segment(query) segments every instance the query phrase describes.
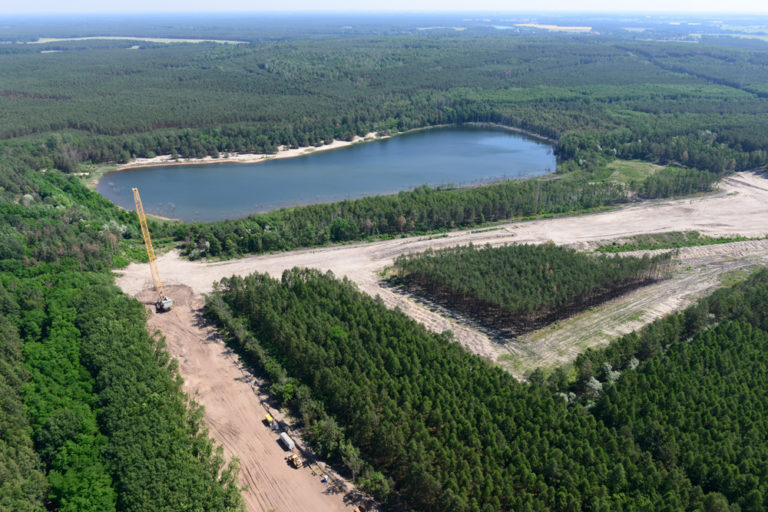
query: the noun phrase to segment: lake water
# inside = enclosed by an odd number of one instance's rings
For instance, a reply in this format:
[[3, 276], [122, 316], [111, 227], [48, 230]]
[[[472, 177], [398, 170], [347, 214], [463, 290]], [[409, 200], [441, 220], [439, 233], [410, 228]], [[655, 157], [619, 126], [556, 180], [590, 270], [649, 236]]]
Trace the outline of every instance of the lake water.
[[556, 162], [552, 147], [548, 144], [504, 130], [473, 127], [450, 127], [419, 131], [395, 137], [297, 157], [250, 164], [232, 163], [144, 168], [110, 173], [102, 177], [97, 187], [99, 193], [124, 208], [135, 209], [131, 189], [138, 186], [146, 212], [187, 221], [212, 221], [239, 217], [283, 207], [335, 201], [396, 192], [422, 185], [472, 185], [501, 180], [538, 176], [555, 171]]

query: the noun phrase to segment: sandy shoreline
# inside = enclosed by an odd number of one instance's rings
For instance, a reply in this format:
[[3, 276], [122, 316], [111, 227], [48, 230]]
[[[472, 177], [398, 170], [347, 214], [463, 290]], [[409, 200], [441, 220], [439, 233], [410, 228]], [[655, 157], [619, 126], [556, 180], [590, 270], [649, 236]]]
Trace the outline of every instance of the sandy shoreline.
[[145, 168], [173, 166], [206, 165], [210, 164], [239, 163], [248, 164], [264, 162], [272, 160], [297, 157], [319, 152], [343, 148], [354, 144], [389, 138], [389, 135], [381, 135], [375, 132], [371, 132], [363, 136], [356, 136], [350, 141], [335, 140], [329, 144], [321, 146], [312, 146], [289, 149], [281, 146], [276, 153], [228, 153], [216, 158], [209, 156], [201, 158], [174, 158], [170, 155], [162, 155], [151, 158], [138, 158], [112, 168], [105, 169], [106, 166], [94, 172], [87, 180], [87, 186], [94, 191], [101, 180], [108, 174], [129, 170]]
[[228, 153], [217, 158], [210, 156], [199, 158], [179, 158], [175, 159], [170, 155], [162, 155], [151, 158], [138, 158], [119, 166], [114, 170], [108, 172], [115, 172], [130, 169], [164, 166], [183, 165], [198, 165], [224, 163], [251, 163], [302, 156], [318, 152], [342, 148], [358, 143], [389, 138], [389, 136], [382, 136], [374, 131], [362, 136], [355, 136], [351, 141], [335, 140], [329, 144], [318, 146], [311, 146], [289, 149], [283, 146], [278, 149], [277, 153]]
[[[250, 164], [279, 159], [299, 157], [319, 152], [344, 148], [355, 144], [385, 139], [418, 131], [453, 126], [446, 124], [412, 129], [391, 135], [382, 135], [376, 132], [370, 132], [363, 136], [355, 136], [351, 141], [335, 140], [329, 144], [318, 146], [309, 146], [291, 149], [281, 146], [276, 153], [228, 153], [216, 158], [211, 156], [200, 158], [174, 158], [170, 155], [162, 155], [151, 158], [138, 158], [109, 170], [98, 172], [88, 180], [87, 184], [90, 188], [95, 189], [103, 177], [114, 172], [143, 168], [189, 165], [201, 165], [227, 163], [239, 163]], [[515, 133], [556, 145], [558, 141], [523, 129], [494, 123], [482, 122], [475, 122], [471, 123], [463, 123], [467, 126], [496, 128]]]

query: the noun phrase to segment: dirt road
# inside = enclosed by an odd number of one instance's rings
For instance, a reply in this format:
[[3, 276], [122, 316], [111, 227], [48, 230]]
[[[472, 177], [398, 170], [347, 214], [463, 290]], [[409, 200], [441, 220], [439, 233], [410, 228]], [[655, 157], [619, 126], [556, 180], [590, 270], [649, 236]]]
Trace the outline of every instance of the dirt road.
[[[284, 415], [269, 405], [270, 400], [255, 377], [240, 364], [236, 355], [222, 342], [216, 330], [206, 324], [199, 315], [203, 303], [201, 297], [194, 295], [190, 288], [182, 285], [166, 286], [167, 295], [174, 297], [175, 306], [172, 311], [161, 315], [153, 314], [148, 322], [151, 332], [158, 328], [165, 337], [167, 350], [179, 363], [179, 371], [184, 380], [184, 390], [205, 408], [206, 422], [217, 444], [222, 445], [227, 459], [235, 456], [240, 459], [241, 468], [240, 483], [248, 489], [243, 493], [248, 511], [352, 511], [355, 506], [347, 495], [353, 488], [339, 481], [340, 487], [322, 481], [322, 470], [317, 464], [299, 469], [291, 467], [285, 459], [287, 452], [278, 441], [278, 435], [263, 422], [266, 411], [279, 420], [284, 420]], [[152, 290], [146, 289], [136, 297], [150, 306], [156, 298]], [[293, 436], [303, 456], [311, 456], [311, 452], [301, 445], [298, 436]]]
[[[434, 331], [452, 330], [457, 341], [479, 355], [501, 363], [518, 376], [537, 365], [549, 366], [572, 359], [584, 348], [606, 343], [617, 334], [624, 333], [680, 308], [719, 284], [722, 274], [768, 262], [768, 241], [746, 242], [681, 250], [673, 279], [634, 292], [595, 309], [518, 340], [495, 340], [470, 322], [381, 285], [379, 272], [401, 254], [469, 243], [499, 245], [507, 243], [539, 243], [548, 241], [585, 249], [599, 242], [638, 234], [696, 230], [708, 236], [741, 235], [753, 237], [768, 235], [768, 180], [752, 173], [740, 173], [725, 180], [717, 194], [690, 199], [643, 203], [604, 213], [500, 225], [490, 230], [454, 232], [442, 237], [417, 237], [256, 256], [222, 262], [189, 262], [172, 251], [157, 259], [165, 283], [180, 286], [177, 293], [187, 302], [169, 314], [153, 317], [150, 323], [167, 337], [169, 352], [180, 361], [180, 369], [187, 389], [205, 408], [211, 433], [229, 453], [241, 456], [243, 482], [252, 485], [246, 496], [250, 510], [341, 510], [345, 505], [340, 496], [326, 496], [307, 471], [299, 478], [283, 464], [276, 443], [260, 422], [263, 409], [259, 393], [220, 342], [212, 342], [210, 329], [199, 325], [195, 315], [203, 294], [211, 291], [213, 282], [234, 274], [243, 275], [258, 271], [279, 277], [284, 270], [297, 266], [331, 270], [338, 276], [347, 276], [369, 295], [380, 295], [388, 307], [397, 307]], [[143, 296], [152, 286], [148, 265], [133, 264], [119, 272], [118, 285], [131, 296]]]

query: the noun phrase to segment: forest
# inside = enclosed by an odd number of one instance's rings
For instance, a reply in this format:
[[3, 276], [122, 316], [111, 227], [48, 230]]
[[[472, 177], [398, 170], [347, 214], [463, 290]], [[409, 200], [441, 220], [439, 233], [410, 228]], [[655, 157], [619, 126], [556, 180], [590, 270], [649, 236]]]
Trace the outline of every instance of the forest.
[[[638, 332], [622, 337], [601, 350], [590, 349], [576, 360], [577, 379], [569, 383], [562, 370], [555, 372], [546, 382], [540, 374], [537, 383], [557, 392], [575, 393], [594, 403], [593, 414], [607, 426], [630, 438], [668, 468], [684, 474], [703, 490], [720, 494], [713, 510], [726, 510], [726, 501], [738, 504], [741, 510], [763, 510], [768, 505], [766, 480], [766, 434], [765, 360], [768, 325], [764, 312], [768, 304], [768, 270], [760, 269], [743, 282], [716, 292], [683, 311], [654, 322]], [[596, 400], [594, 391], [599, 389], [603, 391]]]
[[[470, 30], [460, 34], [404, 32], [384, 37], [367, 34], [266, 40], [234, 45], [140, 43], [138, 49], [127, 51], [128, 41], [68, 41], [31, 45], [16, 44], [0, 47], [0, 137], [2, 145], [19, 146], [37, 158], [37, 167], [74, 171], [81, 162], [125, 162], [132, 158], [166, 154], [194, 157], [231, 152], [270, 152], [282, 145], [290, 147], [315, 145], [376, 131], [390, 133], [426, 126], [467, 122], [492, 122], [520, 128], [558, 141], [557, 155], [577, 168], [592, 169], [603, 158], [621, 157], [670, 162], [717, 173], [766, 165], [766, 98], [762, 89], [768, 65], [763, 47], [709, 39], [697, 43], [647, 42], [609, 36], [587, 37], [577, 35]], [[726, 79], [738, 75], [738, 83]]]
[[53, 172], [41, 174], [22, 162], [3, 155], [0, 159], [0, 198], [0, 331], [2, 335], [0, 370], [0, 511], [187, 511], [193, 502], [196, 510], [242, 510], [237, 464], [227, 463], [208, 436], [201, 411], [182, 391], [175, 363], [163, 349], [163, 340], [147, 333], [145, 306], [121, 293], [113, 284], [112, 264], [122, 254], [121, 243], [135, 221], [72, 177]]
[[[242, 21], [232, 23], [230, 36], [244, 44], [165, 44], [136, 41], [138, 48], [130, 51], [126, 41], [95, 40], [6, 45], [0, 49], [0, 64], [6, 72], [0, 78], [0, 149], [36, 168], [77, 172], [83, 164], [124, 163], [134, 158], [167, 154], [176, 157], [272, 152], [278, 148], [318, 145], [375, 131], [387, 135], [426, 126], [472, 122], [498, 123], [553, 139], [563, 183], [496, 184], [476, 189], [433, 190], [423, 187], [394, 196], [296, 208], [217, 223], [155, 228], [183, 244], [187, 257], [228, 257], [336, 242], [474, 226], [512, 218], [586, 210], [632, 200], [664, 197], [706, 191], [725, 173], [766, 165], [768, 99], [759, 91], [767, 64], [760, 44], [710, 38], [696, 44], [641, 41], [613, 34], [597, 37], [563, 34], [505, 32], [476, 27], [462, 33], [417, 31], [414, 19], [394, 27], [389, 20], [356, 24], [358, 30], [342, 34], [329, 23], [292, 29], [281, 20], [270, 29], [264, 20], [255, 24], [248, 35]], [[602, 183], [601, 172], [615, 157], [658, 162], [670, 167], [638, 183]], [[200, 35], [228, 39], [219, 19], [199, 24]], [[20, 24], [19, 40], [28, 40], [33, 25]], [[724, 80], [723, 69], [739, 73], [739, 84]], [[191, 37], [170, 28], [157, 26], [160, 33]], [[102, 33], [107, 25], [94, 24], [92, 30]]]
[[697, 231], [690, 231], [686, 232], [673, 232], [659, 233], [635, 235], [626, 239], [615, 241], [601, 245], [594, 250], [599, 252], [610, 253], [617, 253], [642, 250], [675, 249], [685, 247], [709, 245], [746, 241], [756, 239], [742, 236], [727, 236], [715, 237], [703, 235]]
[[654, 256], [626, 257], [592, 256], [549, 243], [541, 245], [509, 245], [494, 248], [489, 246], [479, 248], [471, 245], [399, 256], [395, 261], [389, 279], [392, 283], [451, 309], [456, 309], [485, 324], [504, 331], [519, 334], [539, 328], [558, 319], [569, 316], [636, 288], [664, 278], [668, 272], [671, 253]]
[[[761, 308], [765, 306], [765, 270], [733, 289], [720, 292], [713, 302], [730, 308], [715, 325], [706, 313], [703, 322], [686, 322], [685, 339], [676, 339], [673, 332], [653, 325], [646, 336], [667, 348], [615, 368], [591, 366], [604, 382], [591, 376], [582, 389], [559, 388], [556, 372], [547, 384], [533, 375], [531, 385], [522, 383], [451, 342], [449, 334], [434, 335], [399, 311], [387, 309], [380, 301], [362, 294], [349, 282], [314, 270], [292, 269], [277, 280], [261, 274], [225, 279], [208, 301], [209, 314], [226, 332], [245, 360], [270, 379], [273, 393], [298, 414], [320, 451], [344, 464], [358, 483], [397, 510], [730, 510], [729, 503], [755, 512], [765, 507], [766, 398], [764, 353], [768, 345]], [[700, 315], [690, 312], [709, 307], [707, 300], [663, 323]]]
[[[145, 307], [116, 288], [111, 270], [135, 258], [140, 235], [135, 218], [87, 188], [75, 173], [98, 165], [163, 154], [182, 157], [276, 150], [349, 138], [371, 131], [391, 133], [440, 124], [492, 121], [557, 140], [558, 174], [549, 178], [459, 189], [421, 187], [394, 195], [282, 210], [213, 224], [150, 223], [153, 236], [178, 243], [188, 258], [212, 258], [475, 226], [502, 220], [579, 212], [634, 201], [709, 191], [727, 173], [768, 165], [766, 46], [758, 40], [706, 37], [689, 42], [640, 40], [663, 34], [659, 24], [636, 38], [613, 27], [602, 35], [551, 34], [533, 30], [420, 31], [418, 19], [404, 28], [377, 19], [347, 32], [330, 22], [314, 30], [305, 19], [292, 28], [232, 22], [218, 18], [177, 28], [131, 20], [124, 27], [144, 36], [206, 37], [245, 40], [245, 44], [160, 44], [101, 40], [24, 44], [42, 35], [69, 36], [84, 29], [63, 26], [47, 34], [31, 21], [10, 25], [0, 47], [0, 347], [0, 511], [242, 511], [237, 461], [227, 462], [206, 432], [202, 411], [182, 391], [182, 383], [160, 337], [147, 332]], [[261, 275], [225, 280], [207, 301], [208, 314], [243, 358], [269, 380], [271, 393], [301, 420], [316, 450], [392, 510], [652, 510], [755, 511], [768, 509], [766, 454], [766, 270], [599, 350], [588, 350], [570, 367], [532, 374], [526, 384], [459, 347], [449, 333], [435, 334], [332, 276], [298, 268], [276, 280]], [[604, 179], [605, 165], [618, 158], [658, 162], [666, 167], [641, 182], [617, 183]]]

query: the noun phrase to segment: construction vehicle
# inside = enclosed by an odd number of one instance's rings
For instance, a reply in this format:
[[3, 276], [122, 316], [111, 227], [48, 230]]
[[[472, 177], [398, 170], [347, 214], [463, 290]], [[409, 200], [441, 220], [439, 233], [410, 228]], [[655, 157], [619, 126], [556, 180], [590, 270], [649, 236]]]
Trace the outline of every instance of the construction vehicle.
[[303, 462], [301, 460], [297, 455], [292, 453], [286, 457], [291, 464], [297, 469], [301, 468], [303, 466]]
[[289, 437], [287, 433], [284, 432], [280, 434], [280, 438], [283, 444], [287, 450], [293, 450], [295, 447], [295, 442]]
[[170, 311], [174, 306], [173, 300], [169, 298], [165, 295], [163, 285], [160, 277], [155, 254], [152, 244], [142, 203], [138, 189], [134, 187], [132, 189], [137, 212], [145, 244], [155, 288], [158, 294], [158, 298], [155, 303], [156, 311], [161, 312]]
[[267, 425], [271, 427], [273, 424], [275, 420], [274, 419], [270, 413], [266, 413], [265, 420]]

